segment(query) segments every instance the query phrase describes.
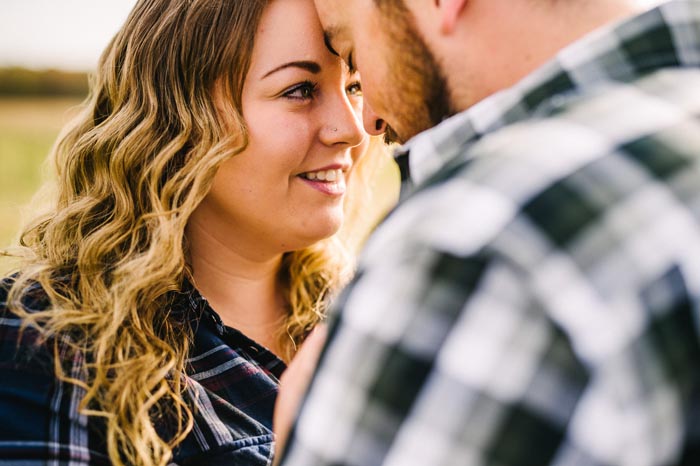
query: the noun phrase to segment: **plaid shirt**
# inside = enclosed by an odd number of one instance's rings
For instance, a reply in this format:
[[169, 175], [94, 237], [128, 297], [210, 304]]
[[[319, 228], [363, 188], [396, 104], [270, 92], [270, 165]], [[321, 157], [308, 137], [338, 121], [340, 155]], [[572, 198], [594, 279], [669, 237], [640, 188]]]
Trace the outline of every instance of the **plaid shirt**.
[[[173, 465], [240, 466], [270, 465], [273, 450], [272, 415], [278, 388], [278, 379], [285, 368], [284, 363], [271, 353], [234, 329], [224, 326], [218, 316], [194, 288], [189, 287], [174, 296], [172, 309], [175, 315], [186, 315], [195, 326], [194, 339], [187, 368], [187, 381], [195, 409], [195, 428], [174, 452]], [[0, 465], [26, 466], [63, 465], [67, 466], [110, 465], [104, 440], [106, 427], [100, 418], [85, 416], [77, 409], [85, 391], [54, 377], [52, 349], [36, 345], [36, 331], [26, 330], [18, 346], [18, 332], [21, 322], [5, 308], [7, 281], [0, 288]], [[46, 298], [40, 293], [32, 293], [35, 297], [27, 301], [26, 307], [39, 311], [47, 306]], [[82, 358], [63, 361], [73, 376], [83, 373]]]
[[520, 82], [409, 141], [412, 190], [370, 240], [353, 283], [340, 298], [327, 345], [282, 459], [283, 466], [342, 465], [521, 465], [700, 465], [700, 54], [700, 1], [675, 1], [597, 31], [562, 50], [553, 60]]

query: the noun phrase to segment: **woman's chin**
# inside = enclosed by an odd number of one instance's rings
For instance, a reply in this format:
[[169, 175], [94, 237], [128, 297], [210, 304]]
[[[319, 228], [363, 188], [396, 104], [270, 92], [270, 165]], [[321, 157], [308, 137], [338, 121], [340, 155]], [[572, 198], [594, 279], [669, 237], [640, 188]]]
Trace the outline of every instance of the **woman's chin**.
[[[303, 249], [311, 246], [316, 243], [332, 236], [340, 230], [343, 218], [342, 215], [338, 216], [334, 216], [323, 219], [317, 219], [310, 225], [308, 224], [298, 230], [298, 234], [294, 236], [293, 250]], [[291, 233], [287, 239], [291, 239]]]

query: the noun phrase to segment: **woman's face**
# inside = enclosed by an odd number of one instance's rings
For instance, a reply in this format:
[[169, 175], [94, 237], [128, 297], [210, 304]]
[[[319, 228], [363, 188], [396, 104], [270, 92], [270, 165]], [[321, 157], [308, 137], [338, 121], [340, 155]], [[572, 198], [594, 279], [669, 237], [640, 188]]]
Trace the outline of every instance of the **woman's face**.
[[358, 75], [351, 75], [340, 59], [329, 52], [324, 43], [323, 34], [312, 0], [274, 0], [267, 6], [257, 30], [251, 64], [242, 93], [242, 111], [249, 133], [249, 144], [245, 151], [222, 164], [215, 178], [210, 192], [198, 209], [200, 214], [206, 213], [206, 227], [222, 241], [252, 248], [251, 252], [282, 252], [301, 248], [336, 233], [343, 219], [343, 202], [347, 179], [366, 139], [361, 127], [361, 94]]

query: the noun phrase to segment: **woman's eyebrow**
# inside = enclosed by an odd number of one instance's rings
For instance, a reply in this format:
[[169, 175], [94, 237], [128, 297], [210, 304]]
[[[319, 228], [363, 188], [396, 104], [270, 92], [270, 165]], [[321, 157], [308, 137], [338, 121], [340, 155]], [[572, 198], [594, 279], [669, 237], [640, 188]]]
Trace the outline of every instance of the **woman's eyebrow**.
[[271, 75], [272, 74], [287, 68], [292, 67], [300, 68], [308, 71], [314, 74], [317, 74], [321, 72], [321, 66], [317, 63], [313, 61], [292, 61], [294, 62], [289, 62], [275, 68], [265, 74], [262, 78], [263, 79]]

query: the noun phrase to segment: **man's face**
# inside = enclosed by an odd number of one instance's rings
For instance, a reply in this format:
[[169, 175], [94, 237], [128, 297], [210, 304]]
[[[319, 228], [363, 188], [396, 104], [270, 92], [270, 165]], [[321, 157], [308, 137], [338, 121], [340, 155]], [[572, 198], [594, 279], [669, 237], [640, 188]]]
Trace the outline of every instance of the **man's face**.
[[369, 133], [376, 131], [374, 114], [389, 124], [385, 136], [386, 140], [403, 143], [418, 133], [437, 124], [455, 112], [451, 109], [449, 92], [440, 67], [415, 28], [411, 14], [405, 9], [401, 0], [383, 0], [381, 6], [377, 6], [374, 0], [314, 0], [330, 46], [352, 67], [356, 67], [360, 72], [365, 101], [364, 124]]

